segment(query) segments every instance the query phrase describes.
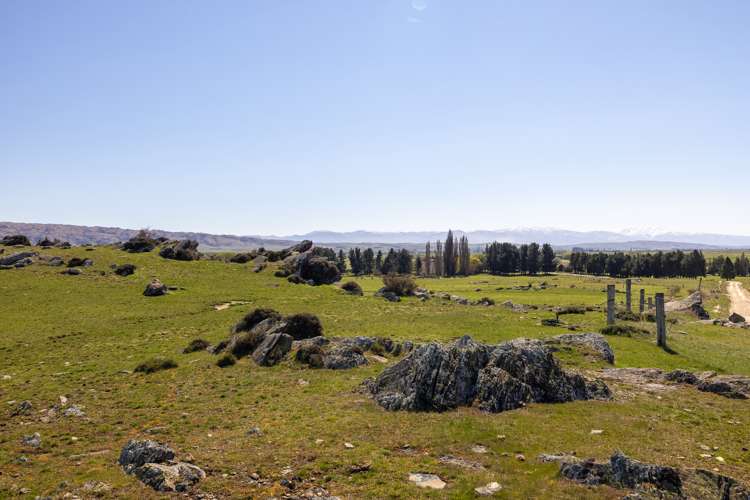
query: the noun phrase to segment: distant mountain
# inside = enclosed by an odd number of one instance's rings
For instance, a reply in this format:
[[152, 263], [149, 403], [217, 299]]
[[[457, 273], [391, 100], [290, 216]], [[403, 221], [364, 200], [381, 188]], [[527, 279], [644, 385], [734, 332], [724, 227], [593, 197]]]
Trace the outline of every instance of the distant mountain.
[[[559, 249], [582, 248], [590, 250], [648, 250], [750, 248], [750, 236], [741, 236], [701, 233], [671, 233], [667, 232], [648, 234], [630, 230], [621, 232], [605, 231], [575, 231], [545, 228], [517, 228], [496, 230], [454, 231], [455, 236], [466, 235], [473, 249], [478, 250], [491, 241], [509, 242], [518, 244], [532, 242], [549, 243]], [[355, 246], [386, 250], [391, 247], [421, 250], [426, 242], [445, 239], [447, 231], [389, 232], [354, 231], [350, 232], [321, 231], [285, 236], [251, 236], [217, 235], [205, 233], [153, 230], [154, 234], [172, 239], [193, 239], [198, 241], [204, 250], [237, 250], [263, 247], [274, 249], [289, 246], [303, 239], [310, 239], [316, 243], [340, 249], [347, 249]], [[46, 237], [69, 241], [73, 244], [108, 244], [129, 239], [137, 230], [110, 227], [0, 222], [0, 237], [9, 234], [26, 234], [33, 242]]]

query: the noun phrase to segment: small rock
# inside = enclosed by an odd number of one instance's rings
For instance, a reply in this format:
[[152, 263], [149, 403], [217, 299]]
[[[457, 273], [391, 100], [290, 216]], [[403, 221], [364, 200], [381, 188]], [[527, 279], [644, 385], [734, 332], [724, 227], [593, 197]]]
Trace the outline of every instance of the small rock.
[[66, 396], [62, 395], [60, 397], [59, 395], [59, 400], [60, 406], [64, 406], [67, 405], [68, 401], [68, 399]]
[[260, 428], [256, 426], [250, 428], [246, 433], [247, 436], [261, 436], [262, 432]]
[[725, 459], [724, 458], [720, 456], [716, 456], [715, 458], [718, 462], [723, 463], [725, 463]]
[[520, 453], [519, 453], [515, 455], [515, 458], [519, 461], [525, 461], [526, 459], [524, 455]]
[[23, 444], [32, 448], [39, 448], [41, 445], [41, 437], [39, 433], [35, 432], [34, 434], [22, 437], [22, 444]]
[[499, 483], [495, 482], [490, 482], [484, 486], [475, 488], [476, 494], [480, 496], [491, 496], [500, 491], [502, 487]]
[[471, 451], [478, 454], [485, 454], [489, 451], [488, 450], [485, 446], [481, 445], [476, 445], [472, 446]]
[[446, 483], [440, 479], [440, 477], [434, 474], [422, 473], [409, 473], [409, 481], [415, 483], [418, 487], [425, 488], [436, 489], [440, 490], [445, 489]]
[[357, 464], [353, 464], [353, 465], [349, 467], [349, 473], [351, 474], [365, 472], [370, 470], [372, 466], [372, 462], [363, 462], [365, 463]]
[[82, 408], [76, 405], [72, 405], [70, 406], [64, 410], [63, 415], [67, 417], [81, 417], [85, 416], [85, 414], [82, 409]]
[[347, 442], [346, 442], [345, 441], [344, 446], [347, 449], [352, 449], [356, 447], [351, 443]]
[[603, 434], [604, 431], [600, 429], [592, 429], [590, 432], [591, 435], [599, 435]]

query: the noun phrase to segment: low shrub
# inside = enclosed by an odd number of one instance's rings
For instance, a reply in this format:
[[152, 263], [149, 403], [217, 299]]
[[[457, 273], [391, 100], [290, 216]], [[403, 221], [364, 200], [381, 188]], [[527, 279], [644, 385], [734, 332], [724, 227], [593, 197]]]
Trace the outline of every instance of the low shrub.
[[232, 354], [228, 353], [224, 353], [217, 359], [216, 364], [218, 367], [223, 368], [231, 366], [236, 364], [236, 358]]
[[357, 282], [353, 281], [349, 281], [341, 285], [341, 289], [353, 295], [363, 295], [363, 291], [361, 287]]
[[273, 309], [267, 308], [257, 308], [252, 311], [243, 317], [244, 318], [233, 327], [233, 333], [249, 331], [255, 326], [261, 322], [269, 318], [277, 319], [281, 319], [281, 314]]
[[80, 258], [76, 257], [72, 257], [68, 262], [66, 266], [70, 268], [83, 266], [85, 259]]
[[305, 344], [298, 349], [295, 355], [296, 361], [308, 365], [313, 368], [322, 368], [324, 365], [324, 352], [321, 347], [313, 344]]
[[206, 350], [210, 344], [206, 340], [198, 338], [193, 340], [183, 349], [183, 353], [186, 354]]
[[197, 249], [199, 245], [198, 241], [186, 239], [177, 241], [164, 246], [158, 254], [162, 257], [168, 259], [184, 261], [200, 260], [200, 254]]
[[626, 321], [630, 321], [635, 322], [640, 321], [640, 316], [632, 311], [623, 310], [616, 312], [615, 317], [620, 320]]
[[555, 309], [556, 314], [560, 315], [577, 314], [586, 314], [587, 308], [580, 306], [564, 306]]
[[323, 328], [321, 323], [317, 316], [307, 313], [301, 313], [285, 317], [286, 326], [283, 332], [291, 336], [296, 340], [301, 340], [315, 337], [323, 335]]
[[135, 270], [136, 270], [136, 266], [132, 264], [125, 264], [115, 267], [114, 273], [118, 275], [123, 277], [128, 276], [134, 274]]
[[391, 274], [383, 277], [384, 291], [393, 293], [399, 296], [408, 296], [413, 294], [417, 287], [417, 285], [413, 278], [409, 276], [404, 276]]
[[0, 244], [7, 246], [21, 245], [26, 246], [31, 246], [30, 240], [24, 235], [9, 235], [4, 237], [0, 240]]
[[144, 373], [148, 374], [163, 370], [174, 368], [178, 367], [177, 363], [170, 359], [161, 357], [155, 357], [140, 364], [135, 368], [134, 372]]
[[601, 329], [601, 333], [605, 335], [609, 335], [624, 336], [630, 337], [634, 335], [649, 335], [650, 333], [648, 330], [630, 325], [611, 325]]
[[126, 251], [132, 253], [150, 252], [157, 246], [158, 242], [148, 230], [140, 230], [137, 234], [121, 245], [121, 248]]
[[227, 347], [234, 356], [239, 359], [252, 353], [261, 343], [265, 337], [266, 334], [252, 331], [236, 333], [235, 335], [230, 341]]

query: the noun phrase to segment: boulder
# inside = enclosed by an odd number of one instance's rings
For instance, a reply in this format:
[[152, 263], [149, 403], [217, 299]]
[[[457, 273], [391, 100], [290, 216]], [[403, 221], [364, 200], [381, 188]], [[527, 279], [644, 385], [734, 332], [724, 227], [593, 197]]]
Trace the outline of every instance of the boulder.
[[581, 460], [571, 456], [566, 456], [561, 458], [560, 475], [564, 478], [590, 486], [605, 485], [620, 489], [636, 490], [637, 495], [632, 498], [651, 498], [655, 499], [674, 498], [719, 498], [729, 500], [744, 500], [750, 497], [750, 489], [730, 477], [713, 472], [700, 469], [682, 469], [645, 463], [630, 458], [617, 450], [607, 463], [597, 463], [593, 459]]
[[384, 291], [380, 294], [386, 301], [393, 302], [400, 302], [401, 298], [396, 294], [394, 292], [388, 291]]
[[147, 463], [162, 463], [174, 459], [175, 455], [174, 451], [170, 447], [151, 440], [131, 440], [122, 448], [118, 461], [119, 465], [126, 469], [128, 473], [135, 467], [139, 467]]
[[147, 286], [142, 295], [149, 297], [166, 295], [167, 291], [167, 286], [157, 279], [153, 279]]
[[13, 266], [20, 262], [28, 261], [29, 263], [31, 258], [38, 254], [35, 252], [20, 252], [0, 259], [0, 265], [9, 266]]
[[159, 242], [157, 239], [153, 238], [151, 234], [147, 231], [141, 230], [137, 234], [121, 245], [121, 248], [126, 251], [132, 253], [143, 253], [152, 251], [157, 246]]
[[205, 473], [201, 468], [189, 463], [179, 462], [173, 465], [169, 465], [157, 463], [147, 463], [140, 467], [135, 468], [133, 473], [141, 482], [157, 491], [166, 492], [182, 492], [186, 491], [191, 487], [206, 477]]
[[71, 268], [75, 267], [79, 267], [83, 266], [86, 259], [83, 259], [78, 257], [74, 257], [68, 260], [67, 267]]
[[348, 369], [367, 364], [368, 362], [364, 356], [361, 349], [354, 346], [341, 345], [336, 347], [325, 353], [323, 360], [324, 366], [325, 368], [334, 370], [343, 369]]
[[132, 264], [124, 264], [117, 266], [114, 270], [115, 274], [123, 277], [128, 276], [134, 274], [135, 270], [136, 270], [136, 266]]
[[58, 256], [53, 257], [48, 260], [47, 265], [51, 266], [58, 267], [64, 264], [64, 262], [62, 258]]
[[744, 317], [737, 313], [733, 313], [729, 316], [728, 321], [735, 324], [745, 323], [747, 321]]
[[581, 333], [579, 334], [564, 334], [553, 337], [544, 341], [545, 345], [554, 349], [557, 345], [570, 346], [578, 348], [582, 347], [592, 351], [603, 360], [610, 364], [614, 364], [614, 354], [612, 349], [605, 338], [601, 334], [593, 333]]
[[702, 306], [702, 295], [700, 291], [696, 291], [687, 297], [683, 299], [671, 301], [665, 304], [665, 312], [691, 312], [696, 315], [700, 319], [709, 319], [709, 315]]
[[301, 279], [307, 281], [312, 281], [314, 285], [329, 284], [333, 284], [341, 279], [341, 273], [335, 263], [323, 257], [309, 257], [311, 258], [300, 259], [300, 263], [297, 272]]
[[561, 402], [582, 399], [601, 399], [609, 397], [609, 389], [602, 382], [588, 382], [578, 374], [564, 372], [550, 350], [540, 342], [521, 339], [493, 346], [475, 342], [468, 335], [448, 345], [431, 343], [420, 346], [397, 364], [387, 368], [374, 380], [367, 382], [368, 388], [378, 404], [389, 410], [440, 411], [476, 404], [485, 411], [498, 412], [517, 408], [529, 402]]
[[252, 356], [253, 360], [260, 366], [273, 366], [282, 360], [291, 349], [293, 340], [292, 336], [282, 333], [274, 333], [266, 336], [257, 348], [253, 351]]
[[68, 275], [79, 275], [83, 272], [79, 269], [77, 268], [69, 268], [62, 271], [61, 270], [61, 274]]
[[180, 240], [169, 243], [162, 248], [159, 253], [160, 256], [166, 259], [185, 261], [200, 260], [200, 254], [197, 250], [199, 245], [198, 241], [186, 239], [187, 240]]

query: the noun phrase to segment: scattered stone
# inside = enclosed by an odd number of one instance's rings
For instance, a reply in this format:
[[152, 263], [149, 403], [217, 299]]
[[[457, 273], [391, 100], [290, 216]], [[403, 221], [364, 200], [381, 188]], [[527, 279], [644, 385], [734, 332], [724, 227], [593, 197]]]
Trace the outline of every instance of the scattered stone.
[[393, 292], [389, 291], [385, 291], [381, 293], [381, 295], [386, 301], [393, 302], [400, 302], [401, 300], [400, 296], [399, 296]]
[[149, 297], [160, 296], [167, 294], [167, 286], [157, 279], [153, 279], [147, 286], [142, 295]]
[[579, 348], [583, 347], [592, 351], [603, 360], [610, 364], [614, 364], [614, 352], [603, 335], [595, 333], [582, 333], [578, 334], [566, 334], [560, 335], [544, 340], [545, 345], [553, 349], [561, 345]]
[[502, 487], [499, 483], [495, 482], [490, 482], [484, 486], [478, 487], [474, 490], [477, 495], [482, 496], [491, 496], [500, 491]]
[[364, 472], [366, 472], [370, 470], [372, 466], [372, 462], [363, 462], [365, 463], [357, 464], [353, 464], [353, 465], [349, 467], [349, 473], [352, 474]]
[[684, 299], [667, 302], [665, 305], [665, 312], [681, 312], [688, 311], [693, 313], [700, 319], [706, 320], [709, 319], [709, 315], [702, 306], [702, 295], [700, 291], [696, 291]]
[[603, 434], [604, 431], [600, 429], [592, 429], [590, 432], [591, 435], [599, 435]]
[[155, 441], [147, 440], [141, 441], [131, 440], [123, 447], [118, 462], [127, 474], [133, 474], [145, 484], [157, 491], [167, 492], [172, 491], [185, 491], [206, 476], [204, 471], [194, 465], [184, 462], [173, 462], [175, 455], [172, 449]]
[[488, 453], [488, 449], [485, 446], [481, 445], [475, 445], [471, 447], [471, 451], [478, 454], [484, 454]]
[[20, 252], [0, 259], [0, 265], [7, 266], [15, 266], [20, 263], [23, 263], [22, 267], [31, 263], [31, 257], [39, 255], [35, 252]]
[[82, 490], [88, 493], [92, 494], [96, 496], [102, 496], [107, 494], [112, 491], [112, 486], [104, 482], [93, 480], [95, 481], [88, 481], [82, 486]]
[[247, 436], [257, 437], [262, 436], [262, 432], [260, 428], [256, 426], [254, 426], [249, 429], [246, 433]]
[[422, 473], [409, 473], [409, 481], [413, 482], [417, 487], [441, 490], [445, 488], [446, 483], [440, 479], [440, 477], [434, 474]]
[[32, 403], [27, 400], [23, 400], [25, 401], [20, 402], [12, 412], [10, 416], [12, 417], [29, 415], [33, 407]]
[[345, 441], [344, 446], [347, 449], [352, 449], [356, 447], [351, 443], [347, 442], [346, 442]]
[[80, 407], [76, 405], [71, 405], [63, 411], [63, 415], [67, 417], [83, 417], [86, 415], [85, 414], [81, 407]]
[[526, 459], [524, 454], [519, 453], [515, 455], [516, 460], [524, 462]]
[[40, 433], [36, 432], [31, 435], [23, 436], [21, 441], [23, 445], [30, 447], [35, 449], [41, 447], [41, 438]]
[[72, 275], [74, 276], [79, 275], [82, 273], [80, 269], [76, 268], [69, 268], [64, 270], [59, 274], [68, 275]]

